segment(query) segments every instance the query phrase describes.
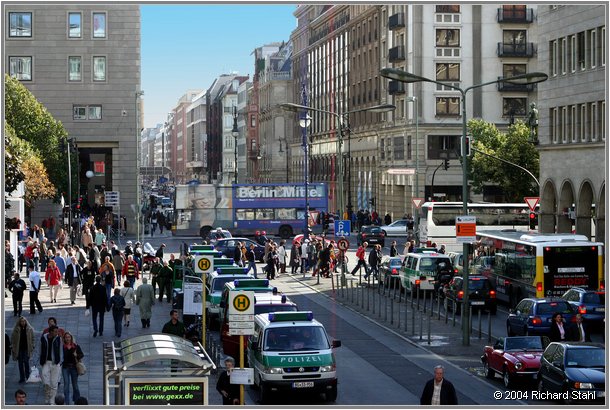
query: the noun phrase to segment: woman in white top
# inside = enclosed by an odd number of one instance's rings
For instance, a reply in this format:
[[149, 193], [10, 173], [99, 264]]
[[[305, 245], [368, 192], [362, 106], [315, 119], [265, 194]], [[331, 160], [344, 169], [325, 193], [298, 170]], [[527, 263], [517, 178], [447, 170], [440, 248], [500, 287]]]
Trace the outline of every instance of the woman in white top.
[[135, 292], [131, 286], [129, 281], [125, 281], [120, 291], [120, 295], [124, 298], [125, 302], [123, 319], [124, 317], [124, 326], [129, 326], [130, 320], [130, 313], [133, 303], [135, 303]]

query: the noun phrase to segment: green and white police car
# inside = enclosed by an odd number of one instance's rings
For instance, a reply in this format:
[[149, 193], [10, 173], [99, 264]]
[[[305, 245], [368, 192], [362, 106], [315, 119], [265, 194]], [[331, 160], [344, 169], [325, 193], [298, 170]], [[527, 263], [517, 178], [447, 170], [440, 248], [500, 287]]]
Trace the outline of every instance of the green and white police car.
[[342, 346], [339, 340], [331, 341], [323, 325], [314, 319], [311, 311], [304, 312], [278, 312], [256, 315], [254, 334], [248, 341], [248, 358], [250, 366], [254, 368], [254, 385], [260, 389], [260, 399], [262, 403], [268, 402], [272, 395], [281, 391], [308, 391], [324, 393], [327, 401], [335, 401], [337, 396], [336, 359], [332, 349]]
[[[206, 322], [211, 326], [220, 324], [220, 303], [225, 284], [240, 279], [251, 279], [254, 277], [246, 273], [248, 268], [241, 268], [234, 266], [230, 267], [220, 267], [215, 271], [207, 275], [206, 314]], [[240, 274], [235, 272], [241, 270]]]

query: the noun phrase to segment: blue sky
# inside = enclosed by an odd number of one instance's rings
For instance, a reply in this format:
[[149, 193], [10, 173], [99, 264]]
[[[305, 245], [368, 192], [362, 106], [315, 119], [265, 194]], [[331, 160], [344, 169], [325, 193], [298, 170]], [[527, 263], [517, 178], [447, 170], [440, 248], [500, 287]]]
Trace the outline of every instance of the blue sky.
[[253, 50], [267, 43], [287, 41], [296, 24], [293, 13], [297, 5], [236, 4], [154, 5], [141, 5], [142, 28], [141, 35], [142, 69], [142, 89], [144, 93], [144, 127], [152, 127], [165, 121], [167, 115], [187, 89], [206, 89], [210, 87], [214, 79], [221, 74], [236, 71], [241, 75], [252, 75], [254, 70]]

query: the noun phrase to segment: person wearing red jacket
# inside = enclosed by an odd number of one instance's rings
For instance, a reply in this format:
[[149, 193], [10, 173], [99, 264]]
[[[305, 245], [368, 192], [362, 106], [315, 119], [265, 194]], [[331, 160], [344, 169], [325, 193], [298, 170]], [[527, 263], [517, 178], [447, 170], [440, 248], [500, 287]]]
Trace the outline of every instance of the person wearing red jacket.
[[62, 278], [61, 273], [54, 260], [51, 259], [48, 264], [47, 268], [45, 272], [45, 282], [50, 286], [50, 291], [51, 303], [56, 303], [56, 297], [59, 290]]
[[350, 274], [355, 275], [356, 271], [362, 266], [366, 269], [365, 270], [366, 275], [369, 275], [369, 268], [366, 263], [365, 258], [365, 251], [368, 244], [367, 242], [363, 242], [359, 248], [357, 249], [356, 254], [358, 260], [357, 264]]
[[137, 262], [133, 259], [133, 255], [129, 255], [123, 266], [122, 270], [122, 274], [129, 282], [132, 288], [134, 288], [135, 281], [139, 278], [139, 273], [138, 266]]

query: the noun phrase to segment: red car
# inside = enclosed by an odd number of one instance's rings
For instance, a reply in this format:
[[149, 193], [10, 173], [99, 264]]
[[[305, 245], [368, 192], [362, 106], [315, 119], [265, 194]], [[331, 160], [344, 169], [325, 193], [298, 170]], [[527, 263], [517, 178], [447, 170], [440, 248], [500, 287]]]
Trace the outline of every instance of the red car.
[[484, 353], [481, 357], [484, 367], [486, 377], [492, 379], [497, 373], [502, 375], [504, 384], [506, 388], [512, 387], [514, 381], [518, 378], [531, 378], [535, 379], [540, 368], [540, 363], [544, 348], [541, 336], [515, 336], [513, 337], [500, 338], [493, 346], [485, 346]]

